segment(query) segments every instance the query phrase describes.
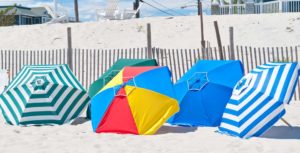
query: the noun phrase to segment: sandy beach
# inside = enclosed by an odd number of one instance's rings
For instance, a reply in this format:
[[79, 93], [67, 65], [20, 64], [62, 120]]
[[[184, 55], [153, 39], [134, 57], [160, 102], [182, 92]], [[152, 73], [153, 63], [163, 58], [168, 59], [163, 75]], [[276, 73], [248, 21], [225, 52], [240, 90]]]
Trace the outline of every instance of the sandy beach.
[[[155, 135], [147, 136], [112, 134], [97, 134], [92, 132], [91, 122], [86, 120], [84, 115], [70, 124], [59, 126], [39, 126], [25, 127], [13, 126], [5, 124], [2, 114], [0, 117], [0, 153], [12, 153], [16, 152], [31, 153], [103, 153], [197, 153], [253, 153], [257, 152], [262, 153], [298, 153], [300, 149], [300, 102], [297, 101], [286, 107], [287, 111], [285, 118], [293, 127], [289, 127], [280, 121], [272, 128], [260, 138], [242, 139], [225, 135], [218, 133], [216, 127], [175, 127], [165, 124]], [[146, 24], [151, 22], [152, 28], [153, 46], [163, 48], [199, 48], [200, 44], [200, 22], [198, 16], [188, 16], [184, 17], [167, 17], [149, 18], [120, 21], [113, 21], [95, 22], [43, 25], [0, 27], [0, 42], [1, 50], [37, 50], [67, 48], [67, 27], [72, 27], [73, 44], [73, 48], [96, 49], [129, 48], [146, 46]], [[211, 43], [211, 46], [217, 46], [215, 30], [213, 25], [213, 21], [218, 20], [223, 45], [229, 45], [229, 27], [234, 25], [235, 45], [251, 46], [255, 47], [282, 46], [300, 46], [300, 13], [288, 13], [283, 14], [240, 15], [210, 16], [204, 16], [205, 39]]]
[[138, 153], [142, 152], [149, 153], [180, 153], [184, 152], [191, 153], [221, 153], [251, 153], [255, 152], [266, 153], [282, 153], [284, 152], [295, 153], [299, 152], [300, 134], [300, 102], [292, 102], [287, 108], [287, 113], [284, 118], [294, 127], [288, 127], [280, 121], [272, 128], [260, 138], [242, 139], [221, 134], [216, 132], [217, 128], [207, 127], [200, 127], [196, 128], [190, 127], [173, 127], [165, 124], [155, 135], [147, 136], [126, 135], [114, 134], [97, 134], [92, 132], [91, 123], [83, 118], [78, 119], [69, 125], [58, 126], [26, 127], [21, 127], [6, 125], [1, 116], [0, 123], [0, 153], [22, 152], [27, 153], [37, 153], [41, 152], [48, 153], [81, 153], [85, 152], [94, 153], [104, 152], [109, 153]]
[[[1, 49], [20, 50], [33, 50], [58, 49], [67, 47], [67, 27], [72, 27], [73, 48], [92, 49], [106, 49], [127, 48], [144, 47], [147, 45], [146, 36], [146, 24], [151, 22], [152, 28], [152, 39], [153, 47], [168, 48], [181, 48], [188, 49], [199, 48], [201, 39], [200, 24], [200, 20], [198, 16], [185, 16], [181, 17], [163, 17], [147, 18], [119, 21], [113, 21], [93, 22], [62, 24], [21, 26], [5, 27], [0, 27], [0, 43]], [[297, 27], [300, 23], [300, 13], [280, 13], [278, 14], [233, 15], [213, 16], [204, 16], [204, 22], [205, 40], [210, 42], [212, 46], [217, 46], [217, 42], [215, 30], [213, 22], [218, 21], [223, 46], [229, 44], [229, 27], [233, 25], [234, 31], [235, 45], [239, 45], [257, 47], [270, 47], [295, 46], [299, 45], [300, 31]], [[22, 35], [22, 39], [18, 38]]]

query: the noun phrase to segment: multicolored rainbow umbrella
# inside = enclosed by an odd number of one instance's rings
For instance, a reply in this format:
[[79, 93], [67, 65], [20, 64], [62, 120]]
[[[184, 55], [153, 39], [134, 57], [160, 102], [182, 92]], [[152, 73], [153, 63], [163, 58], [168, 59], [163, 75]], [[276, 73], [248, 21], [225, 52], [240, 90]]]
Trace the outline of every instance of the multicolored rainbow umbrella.
[[[155, 59], [119, 59], [97, 80], [91, 84], [89, 88], [88, 93], [91, 98], [95, 96], [99, 91], [100, 90], [118, 74], [124, 67], [129, 66], [135, 66], [133, 67], [142, 66], [158, 66], [158, 65]], [[89, 119], [91, 119], [90, 108], [89, 106], [86, 112], [86, 117]]]
[[171, 80], [171, 73], [167, 67], [150, 66], [148, 67], [126, 67], [119, 72], [106, 86], [99, 91], [97, 95], [92, 98], [91, 103], [91, 113], [93, 130], [98, 133], [107, 132], [126, 134], [135, 134], [144, 135], [153, 134], [167, 121], [170, 116], [179, 111], [179, 105], [175, 98], [173, 87]]

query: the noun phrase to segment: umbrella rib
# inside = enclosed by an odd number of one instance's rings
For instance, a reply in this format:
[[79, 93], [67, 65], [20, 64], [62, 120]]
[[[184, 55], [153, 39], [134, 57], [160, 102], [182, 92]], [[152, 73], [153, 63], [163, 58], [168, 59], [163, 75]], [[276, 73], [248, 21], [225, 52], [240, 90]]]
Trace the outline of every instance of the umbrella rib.
[[281, 121], [287, 125], [288, 126], [292, 128], [293, 127], [288, 121], [283, 118], [281, 118]]

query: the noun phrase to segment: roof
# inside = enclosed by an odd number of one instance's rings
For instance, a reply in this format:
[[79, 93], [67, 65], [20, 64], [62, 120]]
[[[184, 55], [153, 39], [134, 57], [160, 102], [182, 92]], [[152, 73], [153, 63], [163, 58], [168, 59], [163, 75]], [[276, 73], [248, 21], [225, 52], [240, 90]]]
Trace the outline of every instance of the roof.
[[30, 9], [32, 10], [31, 11], [35, 14], [39, 15], [40, 16], [49, 16], [49, 15], [45, 7], [34, 7]]
[[5, 9], [9, 7], [13, 7], [15, 8], [11, 11], [16, 11], [16, 15], [23, 15], [37, 17], [44, 16], [48, 16], [46, 9], [43, 7], [34, 7], [32, 8], [20, 6], [0, 6], [0, 11]]

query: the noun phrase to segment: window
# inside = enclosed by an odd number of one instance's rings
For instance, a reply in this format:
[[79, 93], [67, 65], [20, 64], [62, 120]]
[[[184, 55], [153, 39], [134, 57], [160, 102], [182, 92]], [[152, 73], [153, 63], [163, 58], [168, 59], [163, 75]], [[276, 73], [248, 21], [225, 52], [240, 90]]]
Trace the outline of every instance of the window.
[[22, 16], [21, 17], [21, 24], [24, 25], [31, 25], [32, 23], [32, 17]]
[[41, 24], [41, 18], [39, 17], [34, 17], [33, 20], [33, 24]]

